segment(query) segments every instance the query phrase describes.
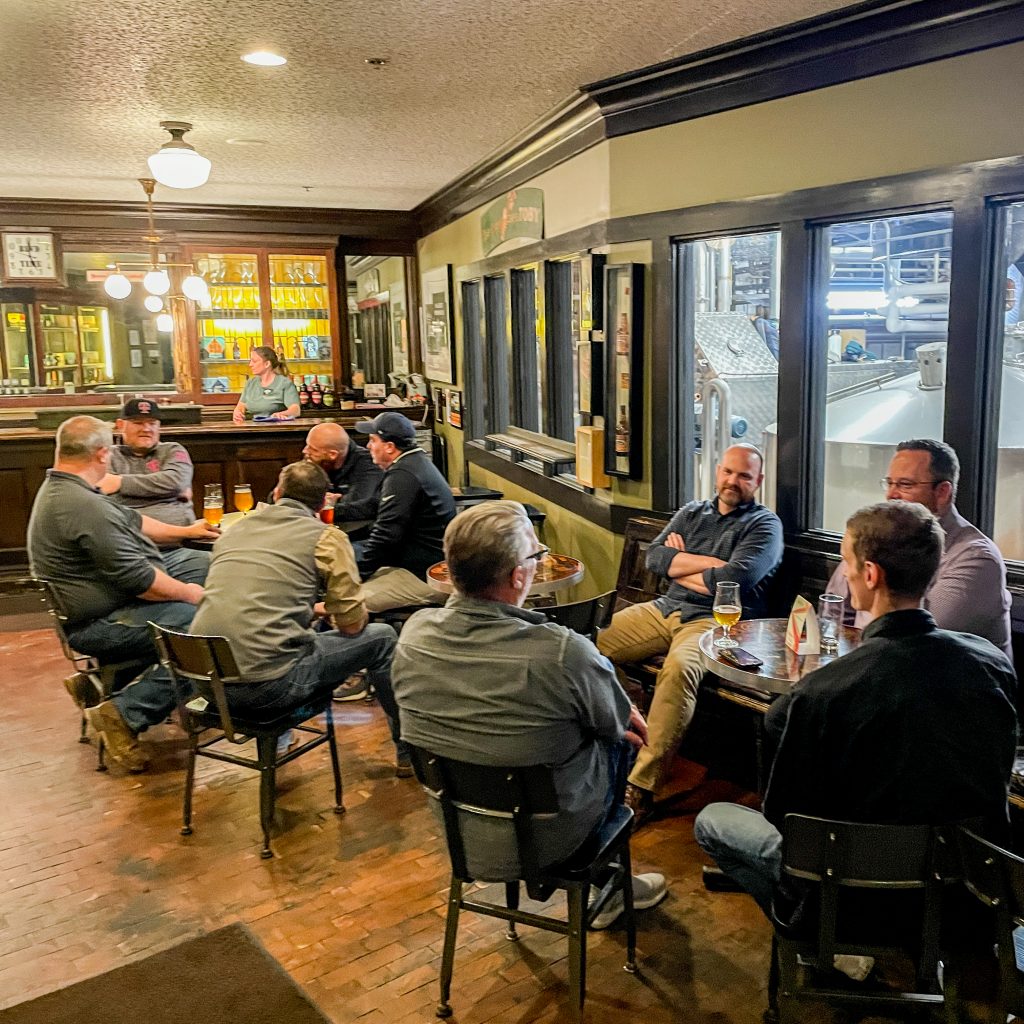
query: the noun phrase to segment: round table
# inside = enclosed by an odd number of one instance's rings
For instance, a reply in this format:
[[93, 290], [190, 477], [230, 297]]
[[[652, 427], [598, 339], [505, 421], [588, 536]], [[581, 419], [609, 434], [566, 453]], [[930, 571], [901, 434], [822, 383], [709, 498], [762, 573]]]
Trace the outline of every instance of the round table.
[[837, 654], [798, 655], [785, 645], [788, 618], [742, 620], [731, 628], [731, 635], [738, 641], [741, 648], [765, 662], [760, 668], [755, 670], [743, 670], [719, 658], [718, 649], [713, 646], [714, 639], [722, 635], [721, 627], [710, 628], [699, 640], [699, 648], [705, 668], [729, 684], [772, 694], [786, 694], [806, 675], [857, 647], [861, 639], [861, 630], [847, 626], [842, 627]]
[[[583, 579], [585, 572], [583, 563], [577, 559], [560, 554], [548, 553], [538, 564], [530, 591], [530, 596], [539, 596], [548, 595], [572, 586]], [[454, 589], [446, 562], [442, 561], [430, 567], [426, 575], [426, 581], [430, 587], [444, 593], [451, 593]]]

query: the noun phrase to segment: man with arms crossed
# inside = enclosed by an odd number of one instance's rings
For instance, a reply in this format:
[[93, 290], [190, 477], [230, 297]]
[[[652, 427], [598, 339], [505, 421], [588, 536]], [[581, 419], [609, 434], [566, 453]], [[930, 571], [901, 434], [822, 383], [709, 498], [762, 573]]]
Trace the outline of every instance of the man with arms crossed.
[[[68, 638], [74, 649], [107, 662], [137, 660], [155, 665], [105, 703], [85, 710], [91, 726], [102, 735], [112, 757], [133, 773], [149, 766], [136, 738], [141, 731], [164, 720], [176, 702], [167, 671], [156, 666], [157, 656], [148, 621], [174, 628], [186, 628], [203, 593], [210, 556], [200, 551], [183, 551], [173, 567], [168, 567], [156, 546], [177, 543], [190, 537], [211, 539], [220, 535], [201, 520], [189, 526], [169, 525], [117, 504], [100, 493], [96, 486], [106, 476], [113, 439], [109, 425], [91, 416], [75, 416], [65, 421], [57, 431], [55, 463], [36, 496], [28, 528], [28, 552], [33, 576], [49, 582], [68, 621]], [[96, 696], [79, 676], [68, 681], [77, 703], [84, 706]]]
[[[538, 559], [544, 554], [523, 506], [513, 501], [490, 501], [468, 508], [452, 521], [445, 532], [444, 552], [456, 591], [445, 607], [419, 610], [402, 629], [393, 666], [395, 698], [401, 711], [402, 738], [434, 753], [470, 763], [499, 766], [552, 765], [560, 810], [555, 819], [534, 824], [541, 867], [564, 861], [622, 802], [630, 748], [643, 746], [647, 726], [618, 683], [613, 668], [589, 640], [522, 607], [533, 580]], [[468, 868], [482, 879], [502, 878], [509, 869], [505, 845], [498, 836], [491, 844], [482, 837]], [[654, 873], [634, 877], [633, 888], [636, 909], [650, 908], [666, 896], [665, 877]], [[607, 928], [624, 910], [621, 894], [616, 892], [591, 924], [595, 928]]]
[[[225, 636], [229, 641], [243, 682], [229, 688], [231, 710], [264, 720], [277, 717], [323, 693], [328, 693], [351, 673], [366, 669], [398, 743], [397, 716], [391, 692], [389, 672], [396, 632], [386, 624], [369, 624], [350, 541], [343, 532], [322, 523], [316, 514], [323, 505], [329, 481], [322, 468], [310, 462], [298, 462], [283, 468], [274, 492], [275, 501], [237, 521], [215, 545], [205, 595], [190, 628], [193, 634]], [[316, 609], [331, 617], [335, 629], [317, 633], [310, 627]], [[411, 775], [411, 765], [400, 749], [397, 772], [402, 778]], [[323, 607], [318, 606], [318, 594], [325, 592]]]
[[[937, 574], [924, 594], [923, 607], [931, 613], [940, 628], [970, 633], [987, 639], [1012, 659], [1010, 639], [1010, 595], [1006, 586], [1005, 564], [994, 543], [960, 515], [954, 504], [959, 474], [959, 463], [955, 451], [943, 442], [930, 439], [900, 441], [883, 484], [887, 499], [921, 503], [936, 516], [945, 535], [943, 551]], [[846, 563], [842, 561], [828, 582], [828, 591], [848, 598]], [[854, 611], [849, 599], [846, 608], [848, 622], [862, 628], [869, 622], [867, 611]]]
[[763, 588], [781, 560], [783, 548], [782, 526], [776, 515], [753, 499], [763, 479], [763, 456], [754, 446], [742, 444], [728, 448], [716, 470], [717, 495], [709, 501], [692, 501], [680, 509], [647, 551], [646, 568], [672, 581], [664, 597], [619, 611], [598, 638], [598, 647], [616, 666], [666, 654], [663, 668], [659, 671], [649, 715], [649, 744], [640, 750], [627, 787], [627, 801], [635, 812], [637, 828], [652, 813], [654, 796], [678, 743], [693, 717], [698, 688], [704, 672], [698, 647], [699, 637], [715, 624], [711, 612], [717, 582], [739, 582], [744, 615], [763, 616]]
[[1000, 839], [1007, 829], [1007, 787], [1015, 751], [1016, 713], [1007, 695], [1015, 690], [1015, 674], [1006, 656], [985, 639], [941, 629], [921, 604], [941, 560], [943, 537], [935, 517], [919, 504], [893, 500], [861, 509], [848, 520], [841, 548], [853, 606], [869, 618], [860, 647], [816, 670], [773, 705], [768, 717], [781, 719], [783, 729], [761, 812], [723, 802], [707, 806], [695, 820], [695, 836], [700, 846], [769, 914], [780, 872], [781, 831], [786, 813], [878, 824], [939, 824], [983, 817], [991, 835]]

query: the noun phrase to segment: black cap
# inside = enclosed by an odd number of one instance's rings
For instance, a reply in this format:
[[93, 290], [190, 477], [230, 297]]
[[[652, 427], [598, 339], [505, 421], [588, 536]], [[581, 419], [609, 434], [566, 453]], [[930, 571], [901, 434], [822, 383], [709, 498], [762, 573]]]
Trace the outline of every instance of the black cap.
[[365, 434], [376, 434], [386, 441], [394, 443], [404, 440], [411, 440], [415, 438], [415, 425], [401, 413], [388, 411], [380, 414], [374, 419], [355, 424], [355, 429], [359, 432]]
[[161, 418], [159, 406], [155, 401], [147, 398], [133, 398], [124, 403], [121, 418], [126, 420], [135, 419], [155, 419], [159, 421]]

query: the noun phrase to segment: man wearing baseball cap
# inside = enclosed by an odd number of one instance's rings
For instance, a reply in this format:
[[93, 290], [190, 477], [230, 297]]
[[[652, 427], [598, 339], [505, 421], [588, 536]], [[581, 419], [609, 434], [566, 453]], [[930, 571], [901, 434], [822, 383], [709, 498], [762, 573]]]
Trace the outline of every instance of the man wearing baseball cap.
[[192, 503], [193, 464], [186, 449], [177, 442], [160, 442], [161, 413], [156, 401], [145, 398], [132, 398], [125, 403], [115, 426], [123, 441], [111, 448], [108, 473], [99, 483], [99, 489], [121, 505], [138, 510], [149, 517], [171, 525], [188, 526], [195, 520]]
[[377, 612], [400, 607], [443, 603], [445, 598], [426, 584], [424, 576], [430, 566], [444, 559], [443, 538], [445, 529], [456, 513], [451, 487], [430, 459], [416, 444], [414, 424], [400, 413], [388, 411], [369, 421], [356, 424], [356, 431], [369, 435], [368, 448], [375, 464], [385, 471], [377, 516], [368, 539], [357, 546], [358, 565], [363, 581], [364, 600], [368, 611]]

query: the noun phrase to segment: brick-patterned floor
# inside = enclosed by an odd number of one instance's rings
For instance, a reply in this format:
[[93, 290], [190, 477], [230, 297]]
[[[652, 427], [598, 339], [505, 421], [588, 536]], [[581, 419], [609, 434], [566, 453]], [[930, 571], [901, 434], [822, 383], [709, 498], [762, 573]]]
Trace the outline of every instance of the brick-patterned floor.
[[[379, 708], [361, 703], [337, 706], [348, 814], [333, 815], [328, 753], [323, 747], [282, 770], [279, 779], [279, 824], [273, 861], [260, 861], [256, 773], [203, 761], [198, 768], [194, 836], [179, 836], [184, 755], [182, 736], [172, 725], [151, 731], [147, 740], [155, 768], [143, 777], [95, 773], [95, 748], [76, 743], [78, 717], [60, 683], [67, 668], [51, 631], [0, 634], [0, 1008], [118, 966], [220, 925], [242, 920], [335, 1022], [430, 1022], [436, 1000], [448, 859], [416, 781], [393, 778], [391, 750]], [[691, 828], [695, 806], [683, 804], [679, 816], [654, 823], [634, 838], [634, 864], [666, 873], [671, 893], [660, 907], [640, 915], [640, 978], [623, 973], [623, 932], [590, 933], [587, 1018], [593, 1024], [642, 1019], [648, 1024], [754, 1024], [763, 1011], [769, 927], [746, 896], [704, 892]], [[502, 939], [502, 923], [465, 914], [460, 929], [452, 1001], [455, 1023], [567, 1021], [565, 941], [524, 927], [518, 945]]]

